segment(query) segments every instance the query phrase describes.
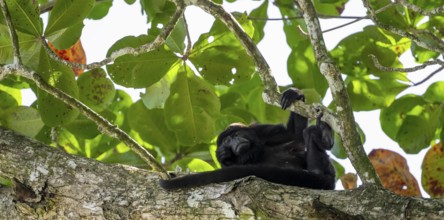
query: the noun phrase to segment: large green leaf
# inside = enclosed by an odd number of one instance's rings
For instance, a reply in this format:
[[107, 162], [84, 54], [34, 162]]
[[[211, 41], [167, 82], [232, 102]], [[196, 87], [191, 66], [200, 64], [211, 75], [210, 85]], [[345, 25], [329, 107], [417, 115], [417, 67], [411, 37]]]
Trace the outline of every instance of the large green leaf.
[[[174, 53], [161, 47], [156, 50], [136, 56], [130, 55], [125, 55], [117, 58], [113, 64], [107, 65], [107, 71], [113, 81], [118, 84], [127, 87], [139, 88], [148, 87], [159, 81], [174, 65], [174, 64], [179, 62], [178, 57], [174, 55]], [[115, 51], [124, 47], [136, 47], [144, 44], [150, 41], [150, 37], [147, 36], [131, 37], [126, 37], [120, 40], [113, 45], [108, 52], [108, 55]]]
[[323, 15], [332, 15], [337, 16], [341, 14], [345, 7], [345, 4], [350, 0], [315, 0], [314, 2], [315, 8], [317, 12]]
[[328, 89], [328, 83], [323, 75], [321, 74], [316, 62], [315, 57], [312, 46], [308, 40], [301, 42], [293, 47], [288, 59], [287, 63], [288, 73], [292, 80], [293, 86], [300, 89], [304, 89], [313, 88], [323, 97]]
[[170, 95], [165, 104], [165, 116], [168, 127], [176, 133], [180, 145], [191, 146], [202, 142], [207, 143], [215, 136], [215, 118], [219, 115], [220, 107], [219, 99], [216, 95], [213, 88], [207, 83], [201, 79], [195, 76], [189, 68], [179, 70], [176, 81], [171, 86], [171, 90]]
[[[109, 1], [96, 1], [94, 6], [88, 15], [87, 18], [95, 20], [97, 20], [101, 19], [107, 15], [112, 5], [113, 1]], [[133, 4], [135, 0], [132, 1]]]
[[430, 143], [435, 136], [436, 130], [441, 127], [441, 123], [440, 118], [442, 113], [442, 109], [439, 104], [428, 104], [421, 96], [409, 95], [405, 95], [392, 103], [388, 108], [382, 109], [380, 116], [381, 125], [384, 132], [392, 139], [399, 143], [399, 144], [404, 151], [408, 153], [416, 153], [429, 146]]
[[8, 110], [0, 119], [2, 125], [8, 128], [27, 136], [32, 137], [38, 134], [41, 129], [44, 125], [37, 110], [33, 108], [29, 107], [22, 106], [18, 106]]
[[408, 85], [400, 83], [396, 80], [390, 79], [370, 79], [366, 77], [360, 78], [354, 78], [350, 77], [349, 82], [347, 86], [347, 91], [350, 97], [351, 102], [353, 107], [353, 110], [358, 111], [367, 111], [387, 107], [393, 102], [398, 94], [402, 91], [408, 87]]
[[22, 32], [36, 36], [40, 36], [42, 34], [42, 30], [43, 24], [41, 19], [39, 10], [38, 5], [32, 0], [6, 0], [7, 5], [11, 15], [13, 22], [15, 28]]
[[104, 110], [108, 105], [110, 105], [115, 95], [115, 90], [114, 85], [110, 79], [106, 78], [106, 74], [103, 69], [99, 68], [100, 69], [94, 69], [84, 73], [78, 78], [77, 82], [79, 89], [79, 95], [80, 101], [87, 105], [95, 111], [100, 112]]
[[437, 103], [444, 103], [444, 81], [438, 81], [440, 82], [436, 82], [429, 86], [423, 96], [425, 100], [432, 103], [436, 102]]
[[405, 73], [393, 72], [388, 73], [380, 70], [374, 66], [373, 61], [368, 55], [373, 55], [377, 57], [382, 66], [402, 68], [402, 64], [399, 62], [398, 57], [410, 48], [410, 40], [395, 35], [391, 35], [374, 26], [369, 26], [364, 28], [364, 31], [350, 35], [340, 42], [331, 53], [332, 56], [336, 61], [342, 72], [345, 74], [353, 76], [360, 76], [372, 74], [381, 78], [389, 78], [407, 81]]
[[[76, 98], [78, 98], [79, 93], [73, 70], [49, 58], [44, 50], [41, 50], [40, 63], [37, 71], [47, 83]], [[39, 89], [37, 93], [37, 97], [38, 109], [44, 123], [48, 126], [56, 126], [68, 123], [74, 120], [78, 116], [78, 111], [68, 106], [60, 100], [49, 94]]]
[[84, 26], [83, 21], [82, 21], [67, 27], [55, 32], [50, 36], [46, 37], [57, 49], [62, 50], [70, 48], [73, 45], [79, 40]]
[[175, 151], [177, 146], [176, 136], [174, 132], [170, 131], [166, 125], [166, 121], [163, 109], [147, 109], [142, 101], [138, 101], [138, 102], [132, 105], [129, 110], [127, 115], [129, 122], [131, 128], [138, 132], [142, 139], [153, 145], [157, 146], [163, 149], [167, 149]]
[[18, 89], [13, 88], [0, 84], [0, 114], [7, 109], [21, 105], [22, 100], [22, 96], [20, 90]]
[[[190, 57], [191, 62], [195, 65], [200, 73], [205, 79], [214, 84], [223, 84], [228, 85], [231, 83], [243, 82], [249, 80], [255, 69], [253, 61], [235, 37], [218, 18], [214, 23], [209, 33], [201, 35], [198, 41], [194, 45]], [[236, 16], [239, 22], [247, 33], [251, 36], [254, 34], [254, 29], [250, 21], [247, 20], [244, 14]]]
[[252, 23], [254, 27], [254, 32], [253, 39], [255, 43], [257, 43], [261, 41], [265, 34], [264, 31], [265, 24], [267, 23], [267, 19], [268, 17], [267, 13], [269, 1], [265, 0], [259, 7], [251, 11], [249, 17], [256, 18], [262, 18], [260, 19], [252, 19]]
[[87, 16], [94, 5], [96, 1], [92, 0], [56, 0], [54, 7], [51, 11], [50, 15], [48, 19], [48, 24], [45, 31], [45, 35], [51, 35], [57, 31], [71, 26], [77, 24], [83, 20]]

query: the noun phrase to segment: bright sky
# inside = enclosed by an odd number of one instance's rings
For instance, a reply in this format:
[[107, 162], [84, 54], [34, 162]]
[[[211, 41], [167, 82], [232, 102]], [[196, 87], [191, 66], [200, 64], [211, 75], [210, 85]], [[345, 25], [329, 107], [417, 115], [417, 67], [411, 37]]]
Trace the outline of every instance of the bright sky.
[[[145, 33], [148, 27], [145, 17], [141, 15], [141, 10], [138, 2], [130, 6], [122, 1], [113, 1], [114, 4], [109, 13], [104, 19], [98, 21], [86, 20], [82, 36], [82, 43], [87, 55], [87, 63], [103, 60], [107, 51], [113, 43], [125, 36], [132, 35], [137, 36]], [[365, 149], [368, 154], [373, 148], [383, 148], [392, 150], [397, 152], [404, 156], [407, 160], [412, 174], [417, 178], [419, 185], [421, 180], [421, 163], [425, 154], [426, 150], [421, 151], [418, 155], [408, 155], [403, 152], [398, 145], [385, 135], [382, 130], [379, 123], [379, 111], [373, 111], [369, 112], [361, 112], [355, 113], [356, 120], [364, 131], [366, 135]], [[259, 44], [259, 48], [271, 67], [274, 74], [279, 85], [287, 85], [292, 83], [287, 74], [286, 63], [290, 50], [286, 44], [285, 38], [282, 29], [282, 22], [278, 21], [269, 21], [265, 28], [265, 39]], [[196, 41], [201, 33], [207, 32], [210, 28], [214, 19], [209, 15], [198, 8], [194, 7], [189, 7], [186, 11], [186, 16], [190, 31], [192, 41]], [[351, 25], [325, 34], [324, 37], [328, 49], [332, 49], [343, 38], [351, 33], [361, 31], [364, 26], [371, 24], [369, 20], [364, 20]], [[360, 1], [350, 1], [346, 6], [343, 15], [352, 16], [364, 16], [366, 12]], [[238, 1], [234, 4], [225, 4], [225, 8], [229, 11], [237, 11], [241, 8], [248, 11], [260, 5], [261, 1]], [[411, 88], [401, 94], [413, 93], [421, 94], [425, 91], [429, 84], [438, 80], [444, 80], [444, 76], [438, 74], [420, 87]], [[325, 20], [320, 21], [324, 30], [351, 21], [347, 20], [332, 19]], [[419, 81], [432, 71], [427, 69], [421, 73], [415, 73], [413, 78], [409, 76], [415, 82]], [[269, 17], [279, 18], [279, 12], [276, 7], [269, 6]], [[350, 164], [348, 160], [338, 160], [346, 168], [346, 172], [354, 172], [353, 168]], [[31, 103], [35, 96], [28, 92], [24, 94], [25, 99], [24, 104]], [[414, 66], [412, 59], [407, 56], [402, 59], [405, 66]], [[134, 100], [138, 99], [138, 93], [144, 90], [130, 90]], [[422, 191], [423, 196], [427, 194]], [[331, 98], [326, 103], [330, 102]]]

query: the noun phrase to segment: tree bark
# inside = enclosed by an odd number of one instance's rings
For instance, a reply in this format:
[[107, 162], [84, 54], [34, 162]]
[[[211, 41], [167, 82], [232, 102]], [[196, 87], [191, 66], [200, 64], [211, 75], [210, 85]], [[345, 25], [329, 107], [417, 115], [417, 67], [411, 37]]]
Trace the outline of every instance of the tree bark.
[[17, 134], [12, 131], [0, 128], [0, 176], [14, 179], [14, 187], [0, 187], [0, 214], [6, 219], [218, 219], [222, 218], [269, 219], [305, 219], [309, 218], [348, 219], [379, 219], [386, 217], [393, 219], [440, 219], [444, 214], [444, 200], [406, 197], [397, 196], [387, 191], [370, 187], [347, 191], [325, 191], [286, 186], [271, 183], [251, 177], [223, 184], [215, 184], [194, 189], [166, 192], [158, 186], [159, 173], [122, 165], [106, 164], [93, 160], [67, 154], [61, 151]]

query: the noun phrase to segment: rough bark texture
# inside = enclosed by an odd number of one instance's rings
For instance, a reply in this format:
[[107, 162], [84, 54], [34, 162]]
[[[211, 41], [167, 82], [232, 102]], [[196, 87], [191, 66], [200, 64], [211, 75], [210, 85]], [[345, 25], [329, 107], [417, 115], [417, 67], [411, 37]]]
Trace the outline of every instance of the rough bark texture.
[[224, 184], [219, 184], [188, 190], [169, 192], [160, 189], [157, 183], [159, 176], [153, 172], [126, 166], [105, 164], [92, 160], [70, 155], [7, 130], [0, 128], [0, 176], [16, 178], [16, 188], [0, 187], [0, 209], [1, 217], [7, 219], [212, 219], [227, 218], [264, 219], [304, 219], [308, 218], [351, 219], [380, 219], [384, 217], [391, 219], [419, 218], [426, 219], [440, 219], [444, 214], [444, 200], [400, 197], [383, 190], [369, 188], [350, 191], [326, 191], [312, 190], [273, 184], [253, 178], [248, 178]]

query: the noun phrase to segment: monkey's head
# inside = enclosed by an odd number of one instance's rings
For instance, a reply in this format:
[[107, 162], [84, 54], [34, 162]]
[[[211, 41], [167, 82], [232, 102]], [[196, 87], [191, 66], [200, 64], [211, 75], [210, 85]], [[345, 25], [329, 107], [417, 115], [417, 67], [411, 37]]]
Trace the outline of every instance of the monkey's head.
[[253, 163], [257, 156], [255, 150], [259, 140], [255, 131], [249, 127], [239, 123], [234, 123], [236, 124], [232, 124], [226, 129], [218, 136], [217, 145], [216, 155], [218, 159], [222, 166], [241, 165]]

